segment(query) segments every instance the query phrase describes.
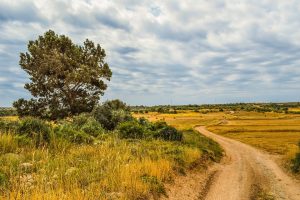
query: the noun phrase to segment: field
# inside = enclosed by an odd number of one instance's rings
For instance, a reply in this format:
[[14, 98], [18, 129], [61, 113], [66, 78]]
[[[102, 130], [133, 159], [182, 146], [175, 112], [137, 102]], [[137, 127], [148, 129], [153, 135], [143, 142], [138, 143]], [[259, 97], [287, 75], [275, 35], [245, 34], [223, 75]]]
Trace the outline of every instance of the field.
[[300, 140], [300, 115], [296, 115], [279, 113], [257, 113], [239, 112], [234, 114], [234, 118], [228, 119], [219, 124], [209, 126], [208, 130], [240, 141], [254, 146], [259, 148], [272, 154], [281, 155], [283, 159], [288, 160], [292, 159], [295, 155], [298, 150], [298, 145], [297, 145]]
[[[146, 199], [156, 199], [160, 196], [166, 195], [164, 185], [171, 182], [176, 176], [183, 175], [190, 170], [195, 169], [211, 161], [219, 161], [222, 154], [221, 150], [216, 143], [194, 131], [183, 131], [183, 141], [167, 141], [156, 139], [123, 139], [119, 138], [116, 131], [103, 133], [96, 138], [92, 144], [78, 144], [62, 138], [54, 134], [54, 129], [52, 129], [51, 138], [47, 145], [37, 147], [34, 141], [16, 134], [10, 131], [0, 131], [0, 199], [47, 199], [51, 200], [58, 199]], [[15, 117], [3, 117], [2, 120], [7, 121], [12, 121], [19, 120]], [[210, 152], [209, 156], [206, 152]]]
[[298, 146], [297, 145], [300, 140], [300, 115], [270, 112], [266, 113], [241, 111], [229, 112], [212, 112], [204, 114], [202, 113], [187, 110], [185, 111], [180, 111], [176, 114], [168, 114], [152, 112], [145, 114], [136, 114], [137, 117], [144, 117], [153, 120], [157, 120], [164, 119], [170, 124], [182, 130], [191, 128], [197, 125], [202, 125], [207, 126], [207, 129], [213, 132], [254, 146], [275, 155], [279, 155], [284, 160], [290, 161], [295, 155], [298, 150]]
[[[172, 114], [162, 113], [152, 112], [141, 114], [134, 114], [134, 116], [138, 118], [143, 117], [151, 121], [156, 121], [163, 120], [167, 122], [168, 124], [173, 126], [180, 130], [185, 130], [192, 129], [194, 126], [199, 125], [205, 125], [205, 126], [218, 123], [218, 122], [224, 118], [227, 114], [220, 112], [213, 112], [205, 114], [188, 110], [177, 111], [179, 112], [176, 114]], [[230, 117], [229, 114], [228, 117]]]

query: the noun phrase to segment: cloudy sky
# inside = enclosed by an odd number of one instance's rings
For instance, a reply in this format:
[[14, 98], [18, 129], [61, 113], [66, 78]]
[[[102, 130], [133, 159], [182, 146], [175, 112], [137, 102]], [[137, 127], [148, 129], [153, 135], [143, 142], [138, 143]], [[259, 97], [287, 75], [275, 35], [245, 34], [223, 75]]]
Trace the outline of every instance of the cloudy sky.
[[300, 5], [298, 0], [213, 0], [186, 0], [182, 1], [168, 0], [153, 1], [139, 0], [26, 0], [0, 0], [0, 106], [10, 106], [13, 101], [21, 97], [29, 98], [30, 94], [23, 89], [24, 83], [29, 81], [27, 76], [18, 65], [19, 53], [26, 51], [28, 40], [33, 40], [50, 28], [59, 34], [69, 35], [75, 43], [81, 44], [87, 37], [100, 44], [107, 51], [107, 61], [113, 70], [113, 77], [103, 99], [119, 98], [132, 105], [141, 104], [151, 105], [156, 104], [222, 103], [233, 102], [257, 102], [300, 101]]

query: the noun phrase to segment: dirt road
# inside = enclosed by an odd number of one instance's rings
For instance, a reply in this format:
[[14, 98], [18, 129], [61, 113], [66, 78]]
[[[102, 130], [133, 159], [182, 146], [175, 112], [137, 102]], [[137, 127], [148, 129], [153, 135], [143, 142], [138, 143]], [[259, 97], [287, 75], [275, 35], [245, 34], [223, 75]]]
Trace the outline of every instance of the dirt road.
[[218, 168], [211, 183], [208, 187], [204, 197], [201, 199], [212, 200], [244, 200], [255, 199], [259, 197], [262, 199], [266, 198], [271, 199], [279, 199], [300, 200], [300, 184], [295, 180], [283, 172], [281, 168], [271, 159], [269, 155], [262, 152], [248, 145], [242, 143], [213, 133], [205, 129], [205, 127], [197, 127], [196, 129], [204, 135], [211, 138], [219, 143], [224, 149], [226, 153], [226, 156], [223, 162]]

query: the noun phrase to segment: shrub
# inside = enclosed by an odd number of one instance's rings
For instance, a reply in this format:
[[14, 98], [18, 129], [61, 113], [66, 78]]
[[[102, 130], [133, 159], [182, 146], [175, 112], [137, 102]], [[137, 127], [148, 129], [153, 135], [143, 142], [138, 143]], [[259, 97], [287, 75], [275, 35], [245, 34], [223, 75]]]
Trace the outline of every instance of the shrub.
[[51, 142], [50, 141], [50, 135], [51, 129], [49, 125], [44, 121], [40, 119], [29, 117], [22, 119], [19, 124], [17, 129], [17, 133], [21, 135], [25, 135], [30, 138], [33, 139], [37, 147], [38, 146]]
[[70, 125], [65, 124], [60, 126], [55, 129], [55, 133], [59, 136], [64, 138], [71, 142], [73, 142], [79, 144], [86, 143], [88, 144], [93, 142], [93, 138], [91, 136], [80, 130], [76, 130], [75, 128]]
[[182, 133], [175, 128], [170, 126], [167, 126], [163, 128], [156, 133], [155, 136], [157, 138], [169, 141], [181, 141], [182, 139]]
[[137, 139], [141, 139], [145, 137], [145, 130], [143, 126], [137, 122], [135, 121], [127, 121], [129, 122], [124, 122], [120, 124], [119, 123], [118, 129], [118, 133], [120, 138], [128, 138]]
[[86, 114], [81, 114], [81, 115], [74, 117], [73, 120], [72, 124], [73, 128], [77, 130], [78, 131], [82, 131], [85, 133], [94, 137], [96, 137], [104, 133], [104, 130], [99, 122], [95, 120], [95, 118]]
[[130, 112], [129, 108], [127, 107], [125, 103], [124, 103], [119, 100], [113, 100], [111, 101], [106, 101], [103, 105], [99, 106], [96, 107], [93, 111], [93, 115], [94, 117], [102, 126], [103, 127], [108, 130], [112, 130], [116, 128], [118, 124], [125, 121], [129, 121], [133, 119]]
[[92, 117], [87, 114], [81, 114], [77, 116], [74, 116], [73, 118], [72, 125], [73, 125], [80, 128], [81, 127], [87, 123]]
[[155, 130], [161, 129], [168, 126], [166, 122], [164, 121], [158, 121], [153, 124], [155, 126], [153, 126]]
[[92, 136], [94, 137], [98, 137], [98, 136], [103, 134], [104, 133], [104, 129], [102, 128], [101, 124], [96, 121], [96, 120], [92, 118], [92, 119], [88, 121], [82, 126], [80, 130], [81, 130], [87, 134]]

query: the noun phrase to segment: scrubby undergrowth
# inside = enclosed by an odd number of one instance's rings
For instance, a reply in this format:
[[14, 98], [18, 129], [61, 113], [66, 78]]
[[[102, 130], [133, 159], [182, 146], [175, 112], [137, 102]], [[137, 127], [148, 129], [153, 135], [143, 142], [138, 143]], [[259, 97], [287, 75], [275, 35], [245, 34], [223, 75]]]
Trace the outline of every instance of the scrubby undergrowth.
[[175, 174], [184, 174], [188, 169], [193, 168], [205, 160], [211, 160], [218, 161], [222, 154], [219, 146], [211, 140], [191, 130], [180, 132], [162, 122], [151, 123], [144, 119], [127, 121], [118, 123], [117, 129], [107, 130], [96, 120], [91, 116], [82, 115], [66, 121], [54, 122], [47, 122], [33, 118], [26, 118], [16, 122], [0, 121], [0, 198], [19, 199], [147, 199], [165, 194], [164, 184], [171, 181]]

